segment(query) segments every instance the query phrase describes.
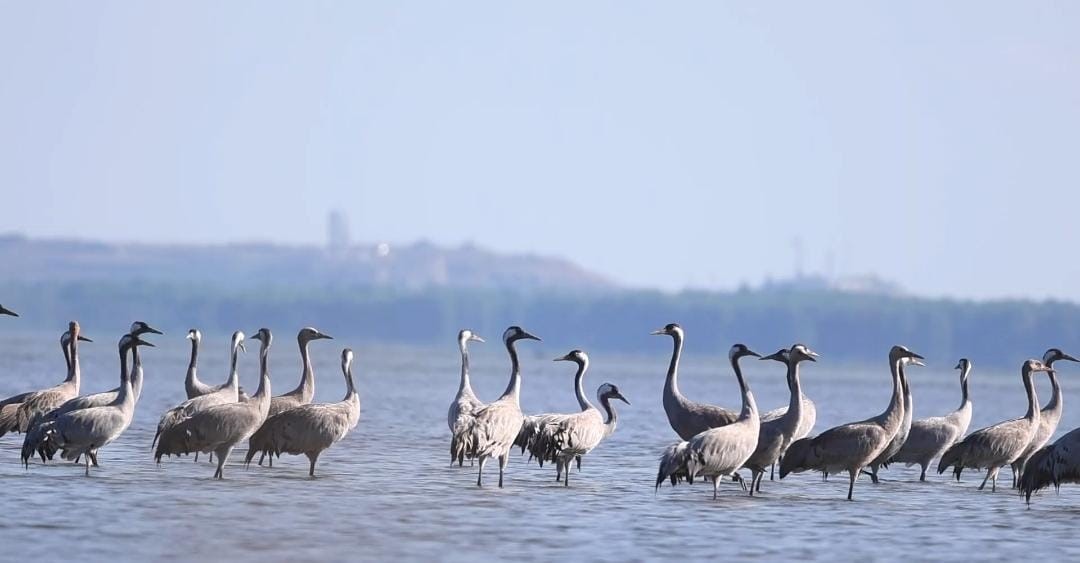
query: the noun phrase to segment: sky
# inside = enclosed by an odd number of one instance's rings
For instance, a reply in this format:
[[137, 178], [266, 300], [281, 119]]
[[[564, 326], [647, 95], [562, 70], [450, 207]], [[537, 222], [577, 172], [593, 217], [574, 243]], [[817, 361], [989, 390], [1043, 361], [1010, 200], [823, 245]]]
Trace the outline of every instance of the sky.
[[262, 240], [286, 243], [324, 243], [329, 210], [346, 213], [354, 240], [476, 244], [499, 251], [562, 256], [632, 287], [727, 289], [791, 275], [797, 268], [838, 277], [876, 274], [915, 294], [972, 298], [1026, 297], [1080, 300], [1075, 213], [1080, 198], [1080, 2], [742, 2], [546, 2], [541, 5], [503, 2], [193, 2], [5, 2], [0, 12], [0, 232], [122, 241], [213, 243]]

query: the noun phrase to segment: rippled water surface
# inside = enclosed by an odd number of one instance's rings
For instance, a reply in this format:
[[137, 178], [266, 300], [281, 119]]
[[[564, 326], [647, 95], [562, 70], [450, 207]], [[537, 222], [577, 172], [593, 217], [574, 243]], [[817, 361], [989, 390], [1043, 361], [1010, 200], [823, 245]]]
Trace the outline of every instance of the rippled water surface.
[[[0, 534], [4, 557], [83, 557], [129, 560], [206, 558], [244, 560], [432, 559], [461, 560], [504, 558], [613, 560], [796, 557], [805, 559], [930, 557], [942, 559], [1080, 557], [1074, 519], [1080, 512], [1080, 486], [1039, 495], [1030, 509], [1006, 488], [995, 493], [975, 491], [982, 475], [969, 471], [959, 484], [937, 475], [920, 484], [917, 468], [890, 468], [879, 486], [859, 480], [855, 502], [845, 501], [846, 478], [823, 483], [810, 473], [764, 483], [762, 496], [749, 498], [733, 483], [725, 483], [716, 502], [708, 484], [653, 490], [657, 454], [676, 437], [665, 419], [660, 399], [670, 340], [643, 336], [640, 354], [629, 358], [596, 353], [586, 384], [592, 390], [606, 380], [617, 384], [634, 405], [621, 407], [618, 431], [585, 459], [582, 473], [573, 475], [569, 489], [555, 483], [553, 471], [512, 456], [505, 489], [475, 487], [475, 471], [448, 467], [446, 409], [457, 386], [459, 364], [455, 343], [436, 349], [359, 346], [355, 370], [362, 401], [361, 423], [346, 439], [321, 456], [317, 479], [308, 479], [305, 457], [285, 457], [273, 468], [242, 468], [242, 449], [231, 458], [223, 481], [212, 481], [213, 465], [175, 458], [155, 466], [149, 448], [159, 414], [182, 399], [188, 348], [181, 334], [151, 337], [160, 347], [144, 352], [146, 386], [130, 430], [100, 453], [102, 467], [84, 479], [81, 468], [62, 463], [22, 467], [17, 459], [21, 436], [0, 437], [0, 483], [6, 499]], [[821, 363], [803, 369], [805, 391], [818, 402], [818, 431], [836, 424], [875, 415], [885, 407], [890, 391], [886, 361], [861, 368], [830, 365], [826, 349]], [[0, 334], [0, 397], [62, 380], [63, 361], [53, 335]], [[524, 369], [523, 408], [527, 413], [575, 410], [571, 365], [549, 361], [567, 351], [556, 344], [522, 343]], [[974, 428], [1022, 414], [1026, 405], [1018, 374], [979, 370], [977, 359], [971, 383], [975, 403]], [[945, 413], [960, 402], [954, 358], [930, 358], [931, 367], [912, 372], [916, 417]], [[691, 355], [685, 358], [680, 383], [687, 396], [737, 407], [737, 389], [725, 359]], [[119, 372], [113, 337], [94, 332], [95, 343], [82, 346], [84, 391], [95, 392], [116, 386]], [[473, 384], [484, 400], [495, 398], [506, 385], [509, 364], [499, 343], [474, 344]], [[338, 360], [343, 340], [313, 342], [318, 401], [338, 401], [345, 391]], [[763, 410], [787, 403], [782, 367], [774, 362], [748, 363], [748, 377]], [[296, 386], [300, 370], [295, 339], [278, 331], [272, 353], [272, 381], [279, 394]], [[212, 383], [226, 378], [226, 337], [206, 337], [199, 376]], [[1061, 429], [1080, 426], [1074, 403], [1076, 365], [1062, 365], [1067, 407]], [[241, 361], [241, 383], [252, 393], [257, 383], [257, 354], [250, 352]], [[1040, 380], [1045, 403], [1049, 386]], [[489, 465], [489, 483], [498, 475]]]

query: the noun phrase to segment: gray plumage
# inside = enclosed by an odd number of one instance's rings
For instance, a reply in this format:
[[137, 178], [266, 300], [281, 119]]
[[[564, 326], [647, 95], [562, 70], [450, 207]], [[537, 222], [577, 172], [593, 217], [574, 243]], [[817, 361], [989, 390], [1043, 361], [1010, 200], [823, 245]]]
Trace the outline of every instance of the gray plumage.
[[198, 452], [215, 454], [217, 458], [217, 467], [213, 477], [223, 480], [223, 468], [235, 446], [253, 434], [265, 421], [269, 413], [271, 388], [268, 366], [268, 355], [272, 340], [271, 332], [263, 327], [252, 337], [262, 342], [260, 354], [260, 383], [256, 393], [248, 402], [236, 402], [214, 405], [195, 413], [178, 424], [163, 431], [154, 454], [158, 464], [163, 455], [178, 455]]
[[[270, 402], [268, 417], [272, 417], [282, 412], [311, 402], [314, 396], [315, 388], [315, 377], [309, 354], [309, 343], [314, 340], [323, 339], [332, 339], [332, 337], [322, 333], [315, 328], [305, 327], [299, 331], [297, 337], [302, 363], [302, 374], [298, 387], [287, 393], [273, 397]], [[250, 440], [248, 446], [249, 453], [254, 450], [261, 453], [257, 464], [262, 465], [271, 445], [263, 440]], [[269, 465], [273, 467], [273, 455], [269, 460]]]
[[1074, 429], [1064, 435], [1051, 445], [1036, 451], [1028, 460], [1024, 471], [1021, 475], [1018, 486], [1022, 494], [1030, 504], [1032, 494], [1046, 487], [1053, 485], [1055, 489], [1059, 489], [1062, 484], [1080, 482], [1080, 429]]
[[70, 343], [68, 347], [71, 358], [68, 367], [67, 377], [58, 385], [42, 390], [22, 395], [17, 407], [12, 402], [0, 408], [0, 437], [10, 431], [26, 432], [32, 420], [49, 412], [80, 393], [81, 371], [78, 355], [78, 342], [90, 340], [81, 336], [79, 324], [71, 320], [68, 331]]
[[451, 465], [456, 459], [461, 467], [469, 446], [459, 441], [455, 442], [452, 436], [461, 436], [468, 425], [475, 411], [484, 406], [476, 396], [471, 386], [469, 375], [469, 358], [467, 345], [469, 341], [485, 342], [482, 338], [468, 329], [459, 331], [458, 342], [461, 358], [461, 367], [459, 387], [454, 399], [449, 406], [447, 419], [452, 438], [451, 453]]
[[541, 340], [517, 326], [511, 326], [503, 333], [503, 340], [511, 359], [511, 375], [507, 388], [499, 399], [475, 411], [475, 415], [462, 431], [463, 436], [455, 436], [452, 442], [462, 440], [468, 447], [468, 454], [478, 460], [477, 486], [482, 486], [483, 470], [488, 459], [497, 458], [499, 465], [499, 488], [503, 487], [505, 469], [508, 459], [509, 451], [518, 434], [524, 419], [519, 402], [521, 382], [520, 366], [515, 342], [524, 339]]
[[971, 361], [963, 357], [957, 364], [956, 369], [960, 370], [960, 381], [962, 396], [959, 408], [945, 416], [933, 417], [914, 421], [906, 441], [897, 453], [890, 459], [889, 463], [905, 463], [908, 467], [916, 463], [921, 467], [920, 481], [925, 481], [927, 469], [932, 461], [943, 454], [947, 449], [963, 437], [969, 427], [973, 409], [968, 390], [968, 379], [972, 366]]
[[[27, 460], [27, 452], [37, 452], [43, 463], [53, 458], [56, 452], [55, 446], [45, 440], [46, 435], [41, 425], [69, 412], [113, 404], [117, 399], [123, 385], [107, 391], [72, 398], [51, 411], [32, 420], [25, 434], [22, 450], [25, 464]], [[143, 368], [138, 350], [139, 346], [132, 346], [130, 350], [132, 357], [132, 364], [130, 378], [134, 403], [138, 403], [143, 385]], [[137, 337], [146, 334], [163, 334], [143, 321], [136, 321], [131, 326], [128, 334]], [[91, 455], [91, 462], [96, 468], [97, 464], [96, 455]]]
[[797, 434], [805, 417], [799, 374], [799, 364], [804, 361], [816, 361], [818, 354], [801, 344], [795, 344], [788, 350], [782, 349], [772, 355], [760, 358], [778, 361], [786, 365], [786, 378], [790, 393], [788, 409], [780, 417], [760, 423], [757, 446], [744, 465], [752, 474], [750, 494], [760, 490], [760, 485], [765, 469], [777, 461], [791, 443], [797, 438]]
[[[290, 409], [269, 417], [251, 437], [250, 441], [269, 444], [269, 454], [280, 457], [283, 452], [293, 455], [305, 454], [310, 462], [309, 476], [314, 477], [315, 466], [320, 453], [342, 439], [358, 422], [360, 411], [360, 402], [354, 383], [352, 373], [353, 351], [347, 348], [342, 352], [342, 371], [345, 378], [347, 389], [344, 399], [338, 403], [307, 404]], [[249, 449], [244, 463], [249, 465], [256, 452]]]
[[952, 446], [944, 452], [938, 465], [938, 474], [943, 473], [948, 467], [987, 469], [986, 476], [979, 487], [981, 491], [989, 479], [992, 483], [992, 491], [996, 491], [996, 477], [1001, 468], [1017, 460], [1031, 442], [1038, 428], [1040, 413], [1033, 377], [1034, 372], [1051, 370], [1039, 360], [1029, 358], [1020, 369], [1028, 401], [1028, 412], [1022, 417], [1002, 422], [976, 431]]
[[743, 466], [757, 448], [760, 425], [759, 413], [752, 393], [742, 374], [738, 361], [745, 356], [760, 356], [741, 344], [735, 344], [728, 355], [740, 387], [742, 398], [742, 409], [736, 422], [720, 427], [707, 429], [687, 441], [677, 443], [667, 447], [661, 457], [655, 485], [657, 490], [665, 480], [670, 480], [673, 486], [684, 479], [691, 483], [699, 476], [711, 478], [713, 485], [713, 499], [717, 498], [719, 483], [723, 477], [736, 475], [736, 471]]
[[[1052, 388], [1052, 395], [1046, 406], [1040, 410], [1039, 424], [1034, 437], [1031, 442], [1018, 459], [1011, 464], [1013, 476], [1013, 487], [1017, 486], [1017, 480], [1022, 473], [1029, 458], [1038, 450], [1044, 447], [1053, 435], [1060, 421], [1063, 410], [1063, 394], [1055, 371], [1048, 371], [1048, 375]], [[1054, 363], [1059, 360], [1063, 360], [1076, 362], [1078, 360], [1057, 348], [1050, 348], [1043, 354], [1042, 363], [1053, 370]]]
[[901, 449], [908, 439], [913, 422], [913, 397], [909, 381], [906, 375], [906, 365], [913, 365], [925, 366], [922, 362], [906, 357], [900, 364], [900, 375], [903, 392], [903, 415], [901, 425], [886, 448], [873, 460], [868, 464], [869, 470], [868, 474], [874, 484], [879, 483], [878, 473], [880, 468], [887, 465], [889, 460]]
[[663, 403], [670, 425], [683, 440], [688, 440], [708, 429], [730, 424], [739, 418], [740, 413], [721, 407], [693, 401], [685, 397], [680, 391], [678, 385], [678, 369], [683, 347], [684, 331], [677, 323], [670, 323], [663, 328], [652, 332], [653, 335], [667, 335], [673, 337], [673, 350], [663, 392]]
[[873, 418], [832, 428], [813, 438], [804, 438], [793, 443], [785, 454], [780, 466], [780, 476], [782, 480], [788, 473], [815, 470], [827, 474], [848, 471], [849, 477], [848, 501], [853, 499], [853, 487], [860, 472], [886, 448], [900, 427], [903, 417], [903, 395], [900, 377], [901, 362], [906, 358], [923, 359], [922, 357], [902, 346], [893, 346], [889, 354], [890, 370], [893, 383], [892, 397], [885, 411]]
[[[121, 382], [120, 391], [112, 403], [66, 413], [42, 425], [46, 441], [59, 450], [63, 459], [73, 461], [80, 457], [84, 459], [85, 475], [89, 476], [91, 455], [118, 438], [128, 427], [134, 412], [135, 400], [127, 365], [127, 354], [135, 346], [154, 346], [130, 334], [121, 338], [118, 347], [119, 351]], [[23, 461], [26, 465], [33, 452], [23, 451]]]
[[[21, 403], [39, 392], [37, 391], [29, 391], [12, 396], [0, 401], [0, 437], [9, 432], [18, 431], [18, 422], [17, 413]], [[60, 343], [65, 361], [65, 372], [69, 377], [72, 369], [70, 345], [70, 331], [64, 331], [60, 338]]]
[[570, 462], [589, 453], [616, 429], [618, 416], [610, 401], [615, 398], [630, 404], [614, 384], [604, 383], [598, 388], [597, 396], [607, 415], [607, 420], [588, 399], [584, 391], [583, 380], [589, 365], [588, 355], [578, 349], [554, 361], [571, 361], [577, 364], [574, 382], [575, 393], [580, 409], [578, 413], [560, 414], [547, 414], [528, 417], [529, 422], [523, 424], [514, 444], [529, 450], [532, 459], [536, 459], [542, 467], [545, 461], [555, 462], [556, 466], [556, 481], [562, 480], [568, 487]]
[[239, 351], [246, 351], [244, 343], [245, 336], [242, 331], [235, 331], [231, 338], [230, 365], [230, 374], [224, 387], [210, 393], [186, 400], [179, 405], [165, 412], [160, 419], [157, 428], [151, 447], [153, 449], [162, 435], [197, 413], [211, 407], [224, 404], [235, 403], [239, 401], [238, 388], [238, 381], [239, 377], [237, 364]]

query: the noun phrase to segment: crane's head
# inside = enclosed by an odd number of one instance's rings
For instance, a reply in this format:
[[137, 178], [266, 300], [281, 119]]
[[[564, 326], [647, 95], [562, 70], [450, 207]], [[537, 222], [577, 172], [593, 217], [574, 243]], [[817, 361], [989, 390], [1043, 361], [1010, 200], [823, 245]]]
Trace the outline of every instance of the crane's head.
[[[71, 330], [63, 332], [60, 339], [61, 345], [66, 348], [71, 340]], [[89, 342], [93, 342], [92, 340], [80, 334], [78, 337], [78, 341]]]
[[235, 331], [232, 336], [231, 341], [231, 348], [234, 353], [238, 350], [246, 352], [246, 347], [244, 343], [245, 337], [244, 333], [241, 331]]
[[333, 339], [333, 337], [323, 333], [312, 327], [305, 327], [300, 330], [297, 337], [298, 341], [302, 344], [315, 340], [322, 339]]
[[966, 375], [970, 372], [972, 365], [971, 361], [966, 358], [961, 358], [958, 362], [954, 369], [961, 370], [961, 375], [966, 377]]
[[351, 368], [353, 360], [354, 354], [352, 349], [348, 348], [344, 348], [341, 355], [341, 364], [343, 373], [347, 375], [351, 375]]
[[1054, 362], [1061, 360], [1076, 362], [1079, 360], [1057, 348], [1049, 348], [1044, 354], [1042, 360], [1043, 363], [1048, 366], [1052, 366]]
[[[919, 360], [925, 359], [922, 356], [901, 345], [894, 345], [890, 350], [889, 355], [890, 363], [898, 362], [906, 358], [910, 359]], [[923, 365], [925, 364], [917, 363], [914, 365]]]
[[129, 333], [120, 338], [118, 345], [120, 352], [123, 353], [129, 349], [138, 346], [156, 347], [151, 343], [143, 340], [136, 334]]
[[811, 350], [805, 344], [797, 343], [791, 346], [789, 354], [791, 359], [797, 362], [806, 361], [811, 361], [816, 362], [819, 354]]
[[662, 328], [651, 332], [650, 335], [666, 335], [674, 337], [682, 337], [684, 333], [680, 325], [676, 323], [669, 323]]
[[19, 317], [19, 315], [13, 311], [4, 307], [0, 304], [0, 315], [5, 315], [15, 317]]
[[130, 328], [129, 333], [137, 336], [148, 333], [155, 334], [163, 334], [161, 331], [154, 328], [142, 321], [134, 321]]
[[263, 347], [267, 348], [271, 346], [272, 340], [272, 336], [271, 331], [267, 328], [264, 327], [257, 330], [252, 336], [252, 338], [261, 342]]
[[516, 325], [514, 325], [507, 328], [503, 335], [503, 341], [507, 344], [525, 339], [530, 340], [542, 341], [538, 336], [533, 335]]
[[630, 402], [621, 393], [616, 385], [609, 383], [604, 383], [598, 387], [597, 394], [601, 402], [612, 399], [620, 400], [630, 406]]
[[463, 344], [470, 341], [480, 342], [482, 343], [486, 341], [472, 331], [468, 329], [464, 329], [459, 332], [459, 336], [458, 338], [459, 342]]
[[576, 363], [580, 366], [588, 364], [589, 358], [587, 354], [581, 350], [575, 349], [563, 356], [557, 357], [552, 361], [571, 361]]
[[748, 356], [760, 357], [760, 354], [752, 351], [745, 344], [738, 343], [733, 345], [729, 351], [729, 358], [731, 361], [735, 361], [743, 357]]
[[198, 329], [192, 328], [187, 333], [186, 338], [193, 341], [195, 343], [201, 342], [201, 333]]
[[1024, 375], [1028, 375], [1033, 372], [1044, 372], [1053, 373], [1055, 370], [1048, 366], [1038, 359], [1030, 359], [1025, 361], [1022, 367], [1022, 372]]
[[789, 350], [782, 348], [776, 352], [772, 354], [760, 357], [759, 360], [772, 360], [784, 363], [788, 363], [789, 359]]

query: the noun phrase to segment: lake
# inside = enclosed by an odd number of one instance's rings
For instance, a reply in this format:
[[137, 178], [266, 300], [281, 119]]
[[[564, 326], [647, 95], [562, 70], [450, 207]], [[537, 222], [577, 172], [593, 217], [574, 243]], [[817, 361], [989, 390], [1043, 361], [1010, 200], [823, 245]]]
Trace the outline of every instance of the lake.
[[[315, 479], [308, 479], [305, 457], [284, 457], [272, 467], [242, 468], [243, 449], [234, 452], [222, 481], [212, 480], [213, 465], [179, 457], [154, 464], [149, 446], [160, 414], [184, 399], [183, 382], [189, 349], [182, 333], [146, 336], [159, 347], [143, 351], [146, 382], [132, 425], [120, 439], [100, 451], [101, 466], [85, 479], [82, 468], [62, 461], [23, 469], [18, 458], [22, 435], [0, 437], [0, 483], [7, 499], [0, 534], [6, 557], [84, 557], [119, 560], [431, 560], [465, 561], [509, 559], [625, 561], [629, 560], [731, 558], [865, 559], [1080, 558], [1073, 518], [1080, 513], [1080, 486], [1037, 495], [1029, 508], [1009, 487], [1008, 469], [997, 493], [976, 491], [983, 475], [968, 470], [960, 484], [935, 473], [920, 484], [917, 468], [890, 467], [876, 487], [863, 477], [856, 485], [854, 502], [845, 501], [847, 477], [838, 476], [825, 483], [809, 472], [763, 483], [761, 496], [750, 498], [734, 483], [725, 483], [716, 502], [709, 483], [653, 489], [659, 453], [676, 438], [663, 412], [661, 398], [671, 339], [642, 335], [639, 353], [629, 357], [595, 352], [585, 384], [592, 394], [603, 381], [615, 382], [633, 405], [617, 403], [621, 419], [616, 433], [586, 458], [567, 489], [554, 481], [554, 468], [542, 469], [513, 453], [504, 490], [496, 488], [497, 466], [489, 463], [485, 489], [475, 487], [475, 469], [449, 467], [446, 410], [458, 384], [459, 358], [453, 333], [442, 348], [357, 346], [354, 371], [361, 398], [361, 422], [351, 434], [321, 456]], [[863, 366], [831, 365], [828, 350], [820, 350], [821, 361], [802, 368], [804, 390], [819, 406], [816, 434], [830, 426], [879, 414], [887, 404], [891, 389], [885, 349], [878, 364]], [[573, 364], [550, 361], [575, 346], [544, 333], [546, 343], [521, 342], [524, 379], [521, 404], [525, 413], [574, 411]], [[65, 373], [55, 334], [0, 334], [0, 397], [60, 382]], [[738, 390], [723, 350], [698, 350], [690, 337], [680, 376], [680, 387], [689, 398], [739, 408]], [[1026, 402], [1018, 371], [987, 371], [973, 358], [974, 429], [1023, 414]], [[956, 358], [927, 358], [927, 368], [910, 368], [916, 418], [946, 413], [960, 403]], [[123, 326], [110, 333], [83, 327], [95, 343], [81, 345], [84, 393], [114, 388], [119, 380], [116, 344]], [[473, 386], [483, 400], [493, 400], [505, 387], [510, 366], [497, 334], [488, 334], [489, 342], [471, 346]], [[345, 392], [338, 359], [346, 340], [313, 342], [318, 402], [339, 401]], [[295, 388], [301, 371], [294, 330], [276, 330], [270, 365], [275, 394]], [[788, 403], [782, 364], [745, 361], [747, 377], [763, 411]], [[200, 357], [200, 378], [214, 384], [227, 378], [227, 335], [207, 336]], [[1067, 405], [1058, 435], [1080, 424], [1076, 402], [1078, 364], [1059, 364]], [[257, 387], [258, 342], [248, 340], [249, 352], [241, 358], [241, 384], [251, 393]], [[790, 342], [747, 343], [764, 354]], [[1050, 396], [1045, 376], [1039, 377], [1041, 403]]]

